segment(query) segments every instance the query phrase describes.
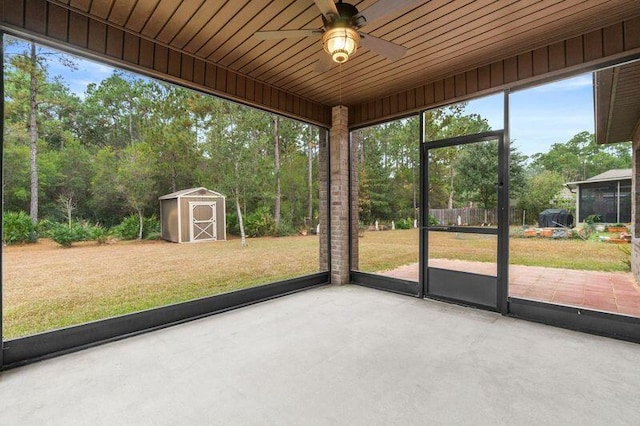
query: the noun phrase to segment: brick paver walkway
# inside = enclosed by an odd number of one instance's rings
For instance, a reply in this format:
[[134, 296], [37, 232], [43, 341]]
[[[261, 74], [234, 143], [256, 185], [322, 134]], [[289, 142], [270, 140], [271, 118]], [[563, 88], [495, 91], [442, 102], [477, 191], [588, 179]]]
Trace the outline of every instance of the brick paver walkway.
[[[541, 301], [633, 316], [640, 317], [640, 288], [631, 273], [613, 272], [582, 271], [551, 268], [515, 265], [510, 265], [510, 275], [509, 296]], [[459, 260], [432, 259], [429, 265], [434, 267], [493, 275], [496, 275], [496, 265], [491, 263], [461, 261]], [[389, 271], [381, 272], [381, 274], [408, 280], [418, 281], [418, 262]]]

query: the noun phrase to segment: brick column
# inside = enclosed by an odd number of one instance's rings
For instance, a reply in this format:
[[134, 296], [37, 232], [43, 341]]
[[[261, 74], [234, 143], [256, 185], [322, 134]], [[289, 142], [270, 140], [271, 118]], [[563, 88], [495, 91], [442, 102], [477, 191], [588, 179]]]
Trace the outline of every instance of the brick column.
[[349, 150], [348, 125], [348, 109], [344, 106], [337, 106], [332, 108], [332, 126], [330, 132], [330, 213], [331, 221], [330, 225], [331, 277], [332, 284], [341, 285], [349, 283], [350, 272], [349, 267], [349, 195], [348, 154]]

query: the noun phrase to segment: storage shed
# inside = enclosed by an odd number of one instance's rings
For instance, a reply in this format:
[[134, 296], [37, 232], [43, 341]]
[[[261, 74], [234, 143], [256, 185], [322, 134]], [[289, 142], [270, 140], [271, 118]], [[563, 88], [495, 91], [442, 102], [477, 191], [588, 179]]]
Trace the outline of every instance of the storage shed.
[[159, 197], [160, 203], [161, 237], [166, 240], [178, 243], [221, 240], [226, 240], [225, 198], [222, 194], [201, 187], [182, 190]]

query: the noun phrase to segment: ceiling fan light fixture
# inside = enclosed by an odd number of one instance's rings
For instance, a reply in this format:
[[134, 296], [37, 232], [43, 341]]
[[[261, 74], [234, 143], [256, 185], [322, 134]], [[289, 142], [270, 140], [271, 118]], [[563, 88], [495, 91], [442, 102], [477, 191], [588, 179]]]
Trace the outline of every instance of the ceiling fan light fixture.
[[356, 51], [359, 46], [360, 40], [359, 34], [353, 28], [340, 26], [329, 29], [323, 34], [323, 42], [324, 50], [331, 55], [334, 62], [343, 63], [347, 61], [352, 54]]

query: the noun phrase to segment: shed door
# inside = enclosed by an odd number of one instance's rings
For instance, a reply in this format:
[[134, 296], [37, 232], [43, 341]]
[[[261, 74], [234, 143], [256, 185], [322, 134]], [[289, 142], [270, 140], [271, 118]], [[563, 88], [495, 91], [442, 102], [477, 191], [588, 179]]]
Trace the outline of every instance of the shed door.
[[202, 241], [217, 240], [216, 214], [216, 202], [189, 202], [190, 237], [191, 242], [198, 241]]

